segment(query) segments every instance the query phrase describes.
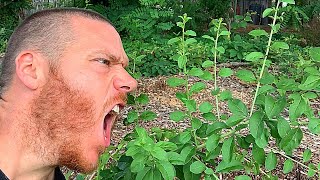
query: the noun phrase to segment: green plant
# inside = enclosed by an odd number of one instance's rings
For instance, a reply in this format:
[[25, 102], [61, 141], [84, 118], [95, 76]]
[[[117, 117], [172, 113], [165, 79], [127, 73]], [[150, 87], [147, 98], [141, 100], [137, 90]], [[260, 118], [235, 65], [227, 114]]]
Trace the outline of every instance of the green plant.
[[4, 0], [0, 2], [0, 49], [0, 53], [5, 51], [7, 41], [12, 33], [13, 33], [14, 28], [18, 25], [19, 21], [24, 18], [24, 14], [22, 10], [30, 8], [31, 1], [29, 0], [18, 0], [14, 2], [9, 0]]
[[293, 28], [296, 30], [300, 30], [306, 22], [307, 23], [310, 19], [307, 15], [303, 10], [304, 9], [298, 6], [290, 6], [290, 5], [281, 9], [282, 12], [285, 12], [285, 14], [283, 17], [283, 21], [282, 26], [284, 27]]
[[[307, 125], [310, 132], [320, 135], [320, 116], [314, 113], [310, 105], [311, 100], [319, 97], [320, 87], [320, 75], [319, 71], [320, 55], [320, 48], [309, 48], [306, 53], [300, 56], [305, 62], [295, 65], [303, 72], [301, 76], [290, 77], [283, 74], [276, 76], [267, 71], [272, 65], [272, 61], [269, 60], [270, 54], [282, 53], [289, 50], [290, 46], [287, 42], [273, 39], [273, 35], [279, 32], [280, 26], [279, 6], [281, 2], [294, 3], [294, 0], [280, 0], [275, 7], [267, 9], [263, 12], [264, 17], [269, 16], [273, 18], [270, 34], [263, 30], [254, 30], [248, 33], [253, 39], [267, 37], [267, 42], [263, 51], [253, 50], [246, 53], [244, 60], [260, 65], [258, 74], [244, 68], [235, 72], [228, 68], [221, 68], [218, 73], [217, 68], [219, 57], [225, 53], [225, 48], [218, 42], [233, 35], [226, 28], [223, 19], [213, 20], [209, 35], [202, 36], [212, 42], [213, 61], [208, 60], [203, 62], [202, 67], [187, 67], [188, 63], [192, 57], [188, 49], [196, 43], [196, 33], [186, 28], [186, 24], [191, 18], [186, 15], [180, 16], [181, 21], [176, 24], [181, 29], [181, 33], [167, 42], [171, 45], [177, 47], [177, 54], [175, 58], [183, 77], [179, 78], [175, 77], [167, 79], [167, 84], [172, 87], [181, 86], [184, 90], [176, 93], [176, 97], [184, 104], [184, 108], [170, 113], [170, 118], [174, 121], [186, 120], [190, 124], [183, 131], [152, 128], [149, 132], [137, 126], [133, 133], [128, 134], [113, 155], [116, 162], [111, 161], [109, 167], [100, 171], [100, 176], [106, 179], [175, 179], [199, 179], [203, 177], [207, 179], [218, 179], [219, 176], [232, 171], [241, 171], [242, 175], [236, 177], [236, 179], [251, 179], [247, 174], [261, 175], [266, 179], [277, 179], [277, 175], [272, 174], [277, 166], [279, 156], [286, 159], [282, 169], [284, 173], [290, 173], [293, 169], [293, 165], [297, 164], [307, 169], [308, 178], [320, 173], [313, 163], [309, 163], [312, 152], [306, 148], [303, 154], [303, 162], [296, 160], [294, 150], [299, 147], [303, 136], [301, 127]], [[233, 97], [229, 90], [221, 91], [217, 82], [217, 77], [226, 77], [234, 75], [245, 82], [257, 84], [253, 101], [249, 107], [240, 100]], [[213, 80], [214, 87], [211, 92], [213, 96], [212, 101], [199, 102], [194, 99], [194, 95], [202, 92], [207, 87], [203, 81]], [[227, 103], [231, 114], [222, 113], [219, 106], [223, 102]], [[191, 76], [199, 78], [198, 82], [191, 84], [190, 80]], [[209, 70], [202, 70], [213, 67], [213, 76]], [[283, 112], [288, 109], [289, 117]], [[140, 57], [136, 54], [133, 58]], [[307, 122], [300, 119], [307, 119]]]

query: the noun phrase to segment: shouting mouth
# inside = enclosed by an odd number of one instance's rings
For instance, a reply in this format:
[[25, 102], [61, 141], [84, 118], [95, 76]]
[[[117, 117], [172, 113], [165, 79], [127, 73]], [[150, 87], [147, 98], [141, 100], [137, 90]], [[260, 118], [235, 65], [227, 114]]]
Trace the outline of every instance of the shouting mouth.
[[103, 127], [103, 131], [104, 141], [106, 142], [106, 146], [108, 146], [110, 144], [111, 132], [115, 123], [116, 120], [118, 119], [120, 111], [122, 108], [122, 106], [118, 104], [117, 104], [106, 114], [105, 114], [104, 118]]

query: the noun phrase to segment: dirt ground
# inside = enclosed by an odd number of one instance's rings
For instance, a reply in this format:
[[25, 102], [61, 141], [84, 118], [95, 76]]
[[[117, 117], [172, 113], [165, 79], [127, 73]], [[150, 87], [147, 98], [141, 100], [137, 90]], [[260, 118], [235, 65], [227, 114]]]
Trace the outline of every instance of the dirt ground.
[[[179, 122], [177, 123], [169, 120], [169, 113], [179, 109], [183, 109], [181, 102], [175, 98], [175, 92], [183, 89], [179, 88], [171, 88], [166, 85], [166, 79], [169, 77], [158, 77], [154, 78], [144, 78], [139, 81], [139, 85], [137, 91], [138, 94], [143, 93], [147, 94], [150, 98], [150, 102], [144, 109], [154, 111], [159, 116], [153, 121], [140, 123], [140, 126], [150, 129], [152, 127], [156, 127], [182, 130], [189, 126], [189, 122], [185, 121]], [[249, 105], [252, 101], [253, 97], [252, 95], [255, 89], [255, 85], [246, 84], [233, 77], [229, 77], [227, 78], [222, 78], [218, 79], [218, 85], [221, 90], [230, 90], [235, 98], [241, 99], [245, 104]], [[304, 136], [301, 146], [294, 152], [294, 158], [300, 162], [302, 162], [302, 154], [305, 149], [309, 148], [312, 152], [312, 162], [316, 164], [320, 162], [320, 154], [319, 150], [320, 146], [320, 137], [309, 132], [306, 127], [303, 126]], [[283, 163], [286, 159], [279, 155], [278, 158], [278, 163], [277, 170], [272, 171], [274, 175], [278, 175], [280, 179], [286, 180], [287, 179], [318, 179], [318, 177], [308, 178], [306, 177], [307, 170], [300, 165], [295, 165], [294, 169], [290, 174], [284, 175], [282, 172], [282, 167]], [[113, 133], [113, 142], [115, 144], [129, 132], [133, 130], [133, 125], [125, 126], [119, 120]], [[196, 96], [194, 97], [200, 102], [205, 101], [214, 102], [211, 94], [211, 90], [213, 90], [214, 85], [212, 81], [206, 82], [207, 88]], [[235, 175], [246, 174], [243, 172], [239, 172], [235, 173], [225, 174], [220, 175], [220, 179], [234, 179]], [[228, 114], [227, 104], [222, 102], [219, 106], [222, 112]], [[317, 109], [319, 109], [320, 100], [319, 99], [313, 102], [313, 106]], [[123, 113], [123, 117], [128, 111], [133, 107], [126, 107]], [[263, 179], [258, 175], [251, 175], [252, 179]], [[200, 81], [195, 78], [190, 80], [192, 84], [198, 81]], [[269, 144], [269, 148], [273, 145]]]

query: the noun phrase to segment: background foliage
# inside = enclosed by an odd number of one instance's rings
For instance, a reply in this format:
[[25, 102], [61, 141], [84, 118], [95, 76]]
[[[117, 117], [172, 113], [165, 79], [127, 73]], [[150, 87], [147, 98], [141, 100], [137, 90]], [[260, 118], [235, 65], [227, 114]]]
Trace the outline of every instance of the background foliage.
[[[304, 135], [301, 129], [306, 126], [312, 134], [320, 135], [320, 123], [319, 114], [309, 105], [313, 100], [319, 98], [320, 84], [319, 64], [320, 60], [320, 49], [312, 46], [320, 46], [319, 22], [320, 2], [314, 1], [310, 4], [298, 0], [295, 6], [293, 0], [282, 0], [278, 2], [289, 2], [289, 6], [282, 8], [278, 6], [266, 9], [263, 15], [273, 20], [268, 29], [248, 29], [251, 22], [250, 14], [230, 18], [230, 0], [187, 0], [183, 1], [167, 0], [92, 0], [88, 1], [79, 0], [65, 2], [62, 6], [73, 6], [90, 9], [98, 12], [111, 20], [123, 38], [123, 43], [131, 63], [127, 70], [136, 78], [175, 74], [180, 74], [181, 78], [172, 77], [167, 80], [167, 86], [181, 88], [176, 94], [176, 99], [184, 105], [184, 109], [178, 109], [170, 114], [170, 119], [177, 122], [185, 119], [190, 125], [182, 131], [154, 128], [148, 131], [138, 126], [141, 122], [153, 120], [157, 114], [145, 109], [150, 99], [147, 95], [133, 93], [128, 100], [132, 108], [123, 123], [136, 125], [135, 130], [127, 135], [117, 146], [110, 146], [108, 150], [113, 150], [113, 154], [106, 153], [101, 157], [96, 179], [172, 179], [176, 177], [180, 179], [218, 179], [217, 175], [234, 171], [240, 171], [244, 173], [235, 179], [251, 179], [248, 175], [260, 175], [267, 179], [278, 179], [273, 173], [281, 157], [285, 159], [282, 168], [284, 174], [290, 173], [295, 163], [307, 169], [308, 176], [312, 177], [320, 173], [320, 167], [310, 163], [312, 152], [308, 149], [304, 151], [302, 163], [294, 157], [294, 150], [298, 148]], [[0, 49], [3, 53], [7, 41], [14, 28], [25, 15], [24, 10], [32, 9], [30, 1], [22, 0], [15, 2], [7, 0], [0, 7]], [[257, 86], [251, 106], [246, 106], [245, 103], [235, 97], [227, 90], [221, 91], [216, 79], [219, 77], [224, 78], [232, 76], [244, 82]], [[214, 89], [210, 89], [212, 96], [210, 102], [197, 102], [193, 97], [207, 88], [205, 82], [214, 83]], [[250, 68], [237, 70], [226, 68], [216, 69], [219, 63], [240, 62], [248, 64]], [[219, 108], [220, 103], [226, 103], [231, 114], [223, 114]], [[190, 83], [190, 77], [199, 78], [198, 82]], [[53, 4], [46, 4], [47, 8], [51, 8]], [[79, 180], [86, 175], [78, 175]], [[271, 71], [273, 67], [277, 68], [276, 72]]]

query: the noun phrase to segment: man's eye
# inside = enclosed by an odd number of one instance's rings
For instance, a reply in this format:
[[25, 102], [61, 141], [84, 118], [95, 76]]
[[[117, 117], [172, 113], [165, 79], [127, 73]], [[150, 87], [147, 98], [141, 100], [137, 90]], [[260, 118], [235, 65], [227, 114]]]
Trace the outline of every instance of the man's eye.
[[100, 58], [96, 60], [98, 61], [98, 62], [102, 64], [109, 65], [110, 63], [111, 62], [103, 58]]

